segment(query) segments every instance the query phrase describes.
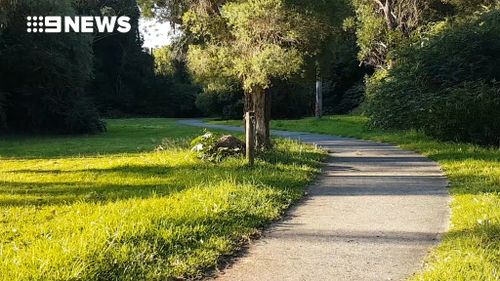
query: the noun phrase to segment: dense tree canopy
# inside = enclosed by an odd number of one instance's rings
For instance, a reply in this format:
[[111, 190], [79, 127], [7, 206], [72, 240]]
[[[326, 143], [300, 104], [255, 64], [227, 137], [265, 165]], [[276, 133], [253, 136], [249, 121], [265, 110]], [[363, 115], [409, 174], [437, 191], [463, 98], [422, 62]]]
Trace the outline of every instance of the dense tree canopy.
[[4, 129], [30, 131], [54, 131], [78, 133], [83, 132], [96, 132], [104, 128], [94, 107], [85, 92], [85, 87], [92, 77], [92, 37], [88, 35], [66, 33], [47, 35], [26, 32], [26, 17], [30, 11], [36, 11], [41, 14], [57, 14], [74, 15], [75, 11], [71, 2], [67, 0], [57, 2], [46, 0], [36, 1], [21, 0], [1, 2], [3, 19], [0, 29], [0, 93], [3, 103], [1, 124]]
[[500, 145], [500, 84], [500, 56], [500, 13], [498, 8], [488, 12], [436, 25], [421, 42], [398, 51], [400, 60], [395, 68], [389, 71], [381, 71], [370, 80], [368, 91], [369, 105], [368, 109], [374, 125], [386, 128], [420, 129], [431, 135], [444, 139], [474, 142], [476, 143]]
[[[94, 59], [94, 78], [87, 88], [89, 95], [93, 97], [97, 104], [100, 112], [106, 116], [134, 116], [138, 115], [147, 116], [186, 116], [194, 113], [194, 95], [195, 87], [181, 75], [176, 75], [183, 72], [182, 65], [173, 65], [174, 59], [165, 57], [158, 53], [153, 56], [142, 49], [143, 42], [139, 29], [140, 12], [136, 0], [119, 1], [109, 0], [97, 0], [93, 1], [79, 1], [80, 13], [107, 16], [118, 15], [126, 15], [131, 18], [132, 30], [125, 34], [96, 34], [93, 41]], [[155, 63], [171, 63], [173, 68], [170, 73], [161, 73], [155, 72]]]
[[[387, 128], [410, 128], [422, 130], [437, 137], [496, 145], [498, 132], [494, 116], [498, 109], [496, 97], [498, 89], [496, 50], [498, 38], [498, 0], [324, 0], [318, 1], [296, 0], [78, 0], [48, 1], [19, 0], [0, 2], [0, 124], [1, 130], [43, 131], [81, 133], [102, 131], [105, 127], [99, 116], [162, 116], [166, 117], [195, 116], [202, 112], [208, 115], [237, 119], [246, 110], [256, 111], [257, 143], [261, 148], [269, 146], [269, 117], [294, 118], [310, 114], [314, 107], [314, 82], [318, 77], [323, 80], [325, 111], [329, 113], [348, 113], [366, 100], [361, 108], [372, 117], [372, 125]], [[126, 15], [131, 18], [132, 30], [126, 34], [35, 34], [25, 32], [27, 12], [41, 14], [92, 15], [99, 16]], [[170, 22], [179, 32], [172, 45], [149, 52], [142, 48], [143, 40], [138, 28], [142, 10], [143, 15]], [[278, 102], [273, 107], [271, 98]]]
[[[99, 116], [191, 116], [196, 113], [194, 102], [197, 87], [193, 84], [182, 63], [173, 63], [174, 68], [171, 73], [155, 73], [155, 61], [153, 56], [143, 50], [139, 26], [140, 13], [136, 0], [119, 1], [111, 0], [87, 0], [41, 1], [20, 0], [0, 2], [0, 126], [1, 130], [32, 132], [90, 133], [105, 130], [105, 125]], [[82, 33], [38, 34], [26, 32], [26, 17], [33, 14], [40, 15], [60, 15], [127, 16], [131, 18], [132, 30], [126, 34], [110, 33], [80, 34]], [[158, 61], [166, 60], [160, 57]]]
[[441, 21], [456, 15], [470, 14], [483, 8], [498, 2], [497, 0], [476, 0], [472, 1], [466, 0], [352, 0], [357, 16], [346, 21], [347, 26], [356, 30], [358, 44], [360, 48], [359, 59], [366, 64], [379, 68], [392, 67], [397, 59], [397, 55], [396, 50], [401, 47], [407, 46], [412, 43], [419, 40], [422, 33], [428, 29], [430, 23]]
[[306, 1], [267, 0], [263, 1], [248, 0], [248, 1], [169, 1], [143, 1], [144, 7], [154, 7], [153, 12], [163, 18], [182, 24], [184, 34], [190, 47], [187, 53], [189, 68], [198, 82], [202, 84], [207, 92], [220, 92], [232, 87], [239, 87], [244, 91], [246, 109], [256, 111], [257, 145], [264, 148], [269, 145], [270, 94], [266, 94], [273, 80], [289, 78], [306, 69], [304, 62], [309, 58], [320, 55], [326, 39], [332, 32], [331, 17], [326, 16], [325, 10], [334, 15], [339, 15], [341, 10], [331, 1], [320, 1], [313, 3]]

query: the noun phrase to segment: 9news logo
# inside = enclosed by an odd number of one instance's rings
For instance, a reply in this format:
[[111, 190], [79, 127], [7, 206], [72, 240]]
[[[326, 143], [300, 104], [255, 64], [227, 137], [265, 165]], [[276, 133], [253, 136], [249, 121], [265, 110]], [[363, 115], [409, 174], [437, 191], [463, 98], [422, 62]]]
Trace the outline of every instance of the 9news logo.
[[111, 33], [115, 32], [124, 33], [128, 33], [131, 29], [130, 18], [125, 16], [117, 17], [116, 16], [110, 17], [77, 16], [74, 17], [64, 16], [27, 16], [27, 33], [95, 33], [96, 31], [99, 33]]

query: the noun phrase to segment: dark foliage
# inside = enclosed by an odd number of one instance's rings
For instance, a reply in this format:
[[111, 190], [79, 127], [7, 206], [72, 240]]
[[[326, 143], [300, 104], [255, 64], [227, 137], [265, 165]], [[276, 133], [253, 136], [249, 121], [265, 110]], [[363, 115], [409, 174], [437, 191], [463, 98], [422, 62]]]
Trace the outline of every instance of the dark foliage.
[[95, 100], [101, 113], [108, 117], [141, 116], [168, 117], [180, 117], [191, 116], [196, 113], [194, 101], [197, 88], [190, 80], [182, 63], [177, 63], [175, 72], [168, 75], [156, 75], [154, 57], [141, 48], [143, 43], [139, 30], [139, 23], [140, 13], [136, 0], [119, 1], [113, 0], [99, 0], [95, 1], [80, 1], [79, 8], [82, 13], [97, 15], [128, 15], [131, 19], [132, 30], [127, 34], [96, 35], [93, 44], [95, 68], [95, 77], [86, 89]]
[[33, 13], [40, 14], [58, 14], [73, 15], [74, 11], [69, 1], [33, 1], [23, 0], [14, 2], [2, 3], [2, 9], [6, 11], [0, 31], [0, 91], [3, 97], [2, 127], [9, 130], [15, 130], [41, 132], [89, 133], [101, 131], [105, 128], [93, 105], [85, 95], [84, 88], [91, 77], [92, 71], [92, 61], [91, 36], [79, 34], [39, 34], [26, 32], [26, 17]]
[[315, 85], [312, 83], [309, 85], [304, 81], [296, 79], [291, 79], [286, 81], [278, 81], [274, 82], [272, 87], [268, 91], [272, 99], [272, 107], [271, 114], [274, 119], [299, 118], [313, 114], [314, 110], [314, 104], [315, 100], [314, 93], [314, 89]]
[[500, 145], [500, 55], [500, 10], [494, 10], [481, 15], [458, 20], [447, 24], [444, 28], [439, 26], [431, 33], [430, 38], [424, 40], [419, 44], [401, 51], [400, 60], [395, 68], [385, 73], [380, 73], [372, 78], [368, 86], [368, 112], [372, 118], [373, 125], [386, 128], [420, 129], [429, 134], [443, 139], [472, 142], [481, 144]]
[[324, 105], [325, 105], [324, 112], [326, 114], [332, 115], [337, 114], [346, 114], [350, 113], [359, 107], [364, 102], [365, 98], [365, 87], [364, 80], [360, 78], [360, 80], [351, 85], [351, 87], [346, 90], [333, 86], [334, 91], [330, 89], [327, 93], [328, 94], [325, 98]]
[[194, 83], [188, 73], [184, 61], [172, 58], [173, 73], [164, 74], [157, 72], [153, 82], [153, 86], [152, 90], [148, 96], [142, 96], [141, 105], [139, 113], [143, 115], [148, 114], [153, 114], [154, 116], [171, 117], [190, 117], [202, 115], [195, 105], [197, 95], [201, 90], [199, 86]]
[[[313, 113], [314, 106], [313, 85], [308, 86], [304, 85], [302, 81], [297, 82], [276, 80], [271, 87], [266, 93], [271, 95], [272, 103], [271, 113], [273, 118], [298, 118], [307, 116]], [[196, 106], [207, 116], [225, 119], [241, 119], [244, 112], [244, 96], [243, 91], [235, 90], [231, 91], [216, 93], [203, 93], [199, 94], [196, 100]]]
[[346, 36], [343, 41], [338, 42], [335, 52], [335, 55], [332, 59], [328, 72], [330, 73], [327, 77], [327, 81], [324, 82], [324, 100], [323, 102], [325, 114], [345, 114], [349, 113], [360, 106], [364, 99], [364, 77], [373, 72], [371, 68], [366, 66], [361, 66], [357, 58], [358, 49], [356, 46], [355, 38], [352, 36]]
[[[120, 1], [112, 0], [51, 1], [47, 0], [39, 1], [21, 0], [17, 1], [0, 2], [0, 130], [5, 131], [69, 133], [93, 133], [105, 130], [105, 123], [100, 119], [99, 114], [109, 117], [138, 116], [177, 117], [194, 116], [197, 112], [194, 102], [198, 89], [191, 81], [182, 62], [175, 62], [175, 71], [167, 75], [155, 74], [155, 61], [152, 55], [142, 49], [142, 41], [138, 26], [140, 13], [135, 0]], [[109, 34], [81, 34], [71, 33], [49, 34], [26, 33], [26, 16], [38, 15], [61, 14], [59, 15], [127, 16], [131, 18], [132, 30], [126, 34], [115, 33]]]
[[199, 110], [205, 115], [211, 117], [216, 117], [224, 119], [241, 119], [243, 115], [244, 107], [243, 96], [243, 92], [233, 91], [235, 92], [207, 93], [203, 92], [198, 95], [196, 101], [196, 105]]

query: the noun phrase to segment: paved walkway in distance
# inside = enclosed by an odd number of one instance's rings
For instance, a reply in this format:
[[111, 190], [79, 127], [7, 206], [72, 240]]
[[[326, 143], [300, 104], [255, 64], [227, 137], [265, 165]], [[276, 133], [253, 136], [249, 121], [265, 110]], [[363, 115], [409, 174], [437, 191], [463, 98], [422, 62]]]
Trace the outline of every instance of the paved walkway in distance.
[[[309, 143], [317, 144], [331, 152], [332, 156], [324, 168], [323, 174], [309, 189], [309, 195], [304, 202], [291, 209], [286, 218], [265, 231], [262, 239], [253, 242], [243, 257], [239, 258], [228, 268], [222, 270], [217, 279], [234, 281], [301, 280], [347, 280], [351, 281], [374, 280], [404, 280], [422, 268], [424, 259], [430, 248], [436, 245], [442, 233], [447, 230], [449, 218], [449, 196], [447, 190], [447, 180], [437, 164], [415, 153], [402, 150], [395, 146], [334, 136], [277, 131], [272, 131], [272, 135], [296, 139]], [[196, 120], [180, 120], [181, 124], [234, 131], [242, 131], [237, 127], [206, 124]]]

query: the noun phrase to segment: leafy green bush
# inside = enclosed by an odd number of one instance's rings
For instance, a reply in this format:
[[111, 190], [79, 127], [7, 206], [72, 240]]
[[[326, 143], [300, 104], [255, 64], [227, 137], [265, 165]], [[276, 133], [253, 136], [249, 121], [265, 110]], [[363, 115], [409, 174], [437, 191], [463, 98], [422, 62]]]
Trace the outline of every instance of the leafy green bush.
[[489, 145], [500, 145], [500, 55], [500, 10], [494, 10], [474, 17], [438, 24], [431, 29], [429, 36], [414, 46], [400, 50], [400, 59], [394, 68], [388, 71], [379, 71], [367, 82], [367, 111], [372, 120], [372, 125], [384, 128], [411, 129], [419, 129], [430, 135], [447, 140], [464, 141]]
[[84, 97], [80, 97], [71, 101], [70, 105], [64, 114], [64, 124], [68, 131], [75, 133], [93, 133], [102, 132], [106, 131], [106, 122], [100, 118], [96, 108], [92, 102], [88, 98]]

